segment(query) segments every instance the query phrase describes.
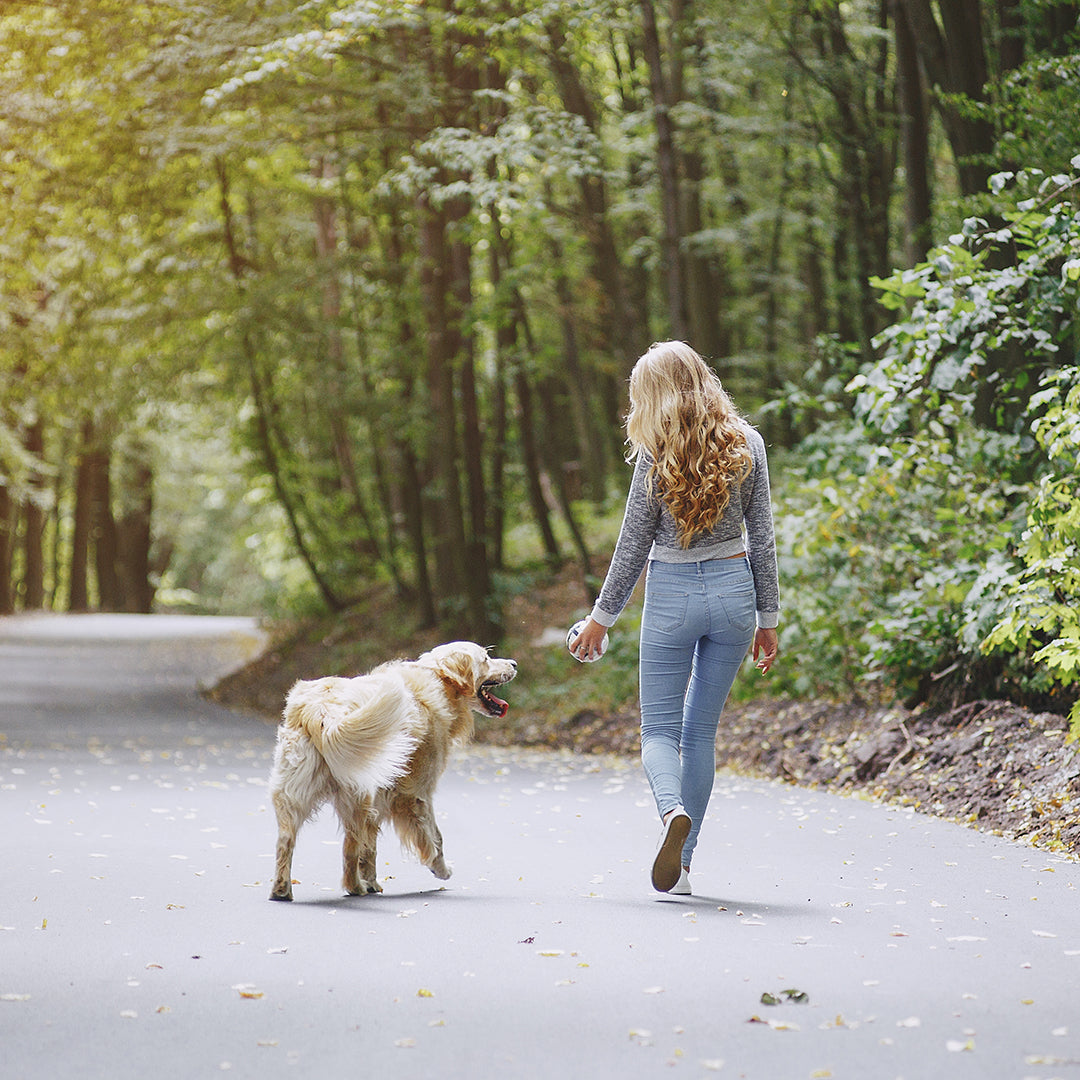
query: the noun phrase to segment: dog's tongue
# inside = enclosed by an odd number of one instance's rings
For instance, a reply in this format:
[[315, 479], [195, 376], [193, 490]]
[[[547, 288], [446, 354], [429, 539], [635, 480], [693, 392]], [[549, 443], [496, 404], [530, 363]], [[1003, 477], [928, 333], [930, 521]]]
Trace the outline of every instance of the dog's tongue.
[[488, 695], [490, 701], [498, 710], [498, 717], [503, 718], [507, 714], [509, 707], [508, 703], [492, 694]]

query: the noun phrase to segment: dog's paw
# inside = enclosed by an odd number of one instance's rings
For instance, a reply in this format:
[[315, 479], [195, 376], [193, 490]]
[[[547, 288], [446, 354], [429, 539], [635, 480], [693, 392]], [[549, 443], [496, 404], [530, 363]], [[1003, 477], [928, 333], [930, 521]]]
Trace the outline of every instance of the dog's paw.
[[448, 880], [452, 875], [452, 867], [448, 865], [441, 856], [436, 861], [431, 864], [429, 868], [435, 877], [441, 880]]
[[291, 888], [283, 891], [274, 890], [268, 898], [273, 901], [292, 901], [293, 897]]
[[348, 895], [355, 896], [363, 896], [371, 894], [375, 894], [384, 892], [380, 884], [376, 881], [369, 881], [361, 879], [354, 885], [346, 885], [345, 890]]

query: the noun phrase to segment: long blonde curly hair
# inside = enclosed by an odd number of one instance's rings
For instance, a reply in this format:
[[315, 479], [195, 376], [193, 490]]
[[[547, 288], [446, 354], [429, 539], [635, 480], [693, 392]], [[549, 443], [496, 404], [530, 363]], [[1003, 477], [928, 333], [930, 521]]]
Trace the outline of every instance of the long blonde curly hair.
[[655, 342], [633, 367], [629, 385], [630, 409], [625, 420], [630, 462], [644, 449], [654, 459], [647, 478], [649, 489], [661, 496], [678, 526], [681, 545], [686, 549], [697, 534], [710, 531], [729, 503], [732, 491], [751, 472], [752, 458], [736, 409], [715, 373], [692, 347], [680, 341]]

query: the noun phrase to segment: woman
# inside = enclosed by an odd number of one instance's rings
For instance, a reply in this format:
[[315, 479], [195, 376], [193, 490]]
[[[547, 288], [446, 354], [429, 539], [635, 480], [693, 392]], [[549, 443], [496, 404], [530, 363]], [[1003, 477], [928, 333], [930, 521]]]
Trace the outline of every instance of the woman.
[[652, 872], [652, 884], [657, 891], [690, 894], [689, 869], [715, 776], [715, 738], [719, 717], [735, 677], [751, 645], [756, 665], [765, 675], [778, 656], [779, 591], [766, 452], [762, 437], [739, 416], [714, 372], [691, 347], [681, 342], [656, 343], [638, 360], [630, 376], [630, 409], [626, 421], [627, 440], [635, 467], [620, 534], [601, 593], [571, 651], [579, 661], [597, 658], [604, 634], [624, 608], [647, 561], [648, 565], [640, 639], [641, 758], [663, 824]]

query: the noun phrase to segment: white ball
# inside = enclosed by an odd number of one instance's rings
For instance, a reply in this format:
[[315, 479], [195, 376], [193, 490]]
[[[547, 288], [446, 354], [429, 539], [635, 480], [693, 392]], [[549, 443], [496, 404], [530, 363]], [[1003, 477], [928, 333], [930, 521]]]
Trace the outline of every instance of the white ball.
[[[574, 642], [585, 626], [587, 621], [583, 619], [575, 623], [568, 631], [566, 640], [567, 648], [572, 649]], [[606, 631], [600, 645], [599, 655], [578, 662], [593, 662], [601, 658], [607, 650], [609, 643], [609, 636]]]

